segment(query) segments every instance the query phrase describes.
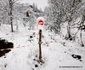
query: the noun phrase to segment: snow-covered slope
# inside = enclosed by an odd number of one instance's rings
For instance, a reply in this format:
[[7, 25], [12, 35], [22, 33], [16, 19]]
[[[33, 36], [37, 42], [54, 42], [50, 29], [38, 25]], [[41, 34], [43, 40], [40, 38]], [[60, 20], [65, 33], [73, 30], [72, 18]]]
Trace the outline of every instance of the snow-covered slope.
[[[0, 58], [0, 70], [85, 70], [85, 55], [84, 57], [85, 51], [85, 47], [79, 47], [81, 46], [77, 43], [72, 41], [67, 41], [61, 38], [60, 37], [60, 36], [53, 33], [52, 32], [43, 30], [42, 43], [43, 41], [42, 46], [42, 61], [43, 59], [44, 63], [40, 64], [38, 62], [37, 63], [39, 50], [38, 45], [38, 30], [34, 29], [36, 30], [28, 30], [28, 27], [20, 27], [19, 30], [18, 30], [13, 33], [10, 32], [10, 26], [8, 25], [2, 25], [0, 28], [0, 38], [2, 38], [14, 43], [14, 48], [10, 51], [12, 52], [7, 53], [5, 56], [1, 57]], [[74, 57], [71, 55], [79, 55], [80, 57], [81, 58]]]

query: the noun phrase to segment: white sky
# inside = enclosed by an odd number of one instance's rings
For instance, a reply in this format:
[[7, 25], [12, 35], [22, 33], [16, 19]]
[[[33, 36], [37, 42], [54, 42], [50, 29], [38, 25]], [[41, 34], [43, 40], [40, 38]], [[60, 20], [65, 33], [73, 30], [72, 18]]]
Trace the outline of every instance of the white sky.
[[26, 3], [33, 4], [33, 3], [37, 4], [38, 8], [41, 8], [43, 10], [48, 4], [48, 0], [20, 0], [21, 3]]

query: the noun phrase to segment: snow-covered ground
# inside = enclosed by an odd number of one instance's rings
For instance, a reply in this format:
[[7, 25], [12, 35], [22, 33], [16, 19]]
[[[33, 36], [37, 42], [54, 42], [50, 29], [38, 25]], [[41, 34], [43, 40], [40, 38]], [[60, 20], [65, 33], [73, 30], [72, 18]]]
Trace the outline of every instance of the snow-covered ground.
[[[71, 41], [67, 41], [59, 36], [60, 35], [55, 35], [55, 34], [47, 30], [48, 31], [44, 30], [43, 29], [42, 43], [43, 41], [42, 46], [42, 60], [45, 62], [41, 64], [40, 64], [37, 62], [39, 53], [38, 40], [38, 30], [34, 29], [36, 30], [29, 30], [28, 27], [22, 27], [24, 26], [19, 27], [19, 28], [17, 31], [15, 27], [15, 31], [14, 33], [10, 32], [10, 26], [8, 25], [3, 25], [1, 26], [0, 27], [0, 38], [8, 40], [9, 42], [13, 42], [14, 44], [14, 48], [10, 51], [12, 52], [7, 53], [5, 56], [1, 57], [0, 58], [0, 70], [85, 70], [85, 47], [81, 47], [78, 43]], [[73, 54], [78, 55], [79, 55], [82, 57], [79, 59], [75, 57], [74, 59], [72, 56]], [[32, 38], [29, 37], [31, 36]]]

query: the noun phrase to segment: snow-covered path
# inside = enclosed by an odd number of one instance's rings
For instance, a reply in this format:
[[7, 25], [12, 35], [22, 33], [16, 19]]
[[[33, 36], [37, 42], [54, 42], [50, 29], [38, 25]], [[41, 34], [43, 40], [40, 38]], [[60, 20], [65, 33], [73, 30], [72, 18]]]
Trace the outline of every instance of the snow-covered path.
[[[76, 43], [72, 41], [71, 43], [71, 41], [67, 41], [59, 37], [61, 36], [57, 35], [56, 35], [51, 32], [43, 30], [45, 31], [43, 31], [42, 46], [42, 58], [44, 62], [44, 64], [40, 64], [37, 62], [38, 58], [38, 31], [36, 30], [28, 30], [28, 28], [21, 28], [17, 31], [13, 33], [10, 33], [10, 29], [5, 27], [6, 31], [2, 29], [4, 27], [2, 27], [0, 31], [0, 36], [1, 38], [5, 38], [5, 39], [14, 43], [14, 49], [11, 49], [13, 50], [5, 55], [6, 56], [0, 57], [0, 70], [85, 70], [85, 55], [84, 57], [85, 51], [85, 47], [80, 47], [79, 44]], [[80, 55], [81, 57], [80, 61], [79, 59], [74, 59], [71, 55], [73, 54]], [[32, 36], [32, 38], [29, 37]], [[75, 67], [72, 67], [73, 66]]]

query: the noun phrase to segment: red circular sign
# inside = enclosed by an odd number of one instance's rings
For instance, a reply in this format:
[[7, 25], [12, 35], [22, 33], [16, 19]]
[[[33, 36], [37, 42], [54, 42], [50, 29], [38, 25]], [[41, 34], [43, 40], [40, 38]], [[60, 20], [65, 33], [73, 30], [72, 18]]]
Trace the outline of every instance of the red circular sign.
[[39, 20], [38, 23], [39, 25], [43, 25], [44, 23], [44, 21], [43, 20]]

